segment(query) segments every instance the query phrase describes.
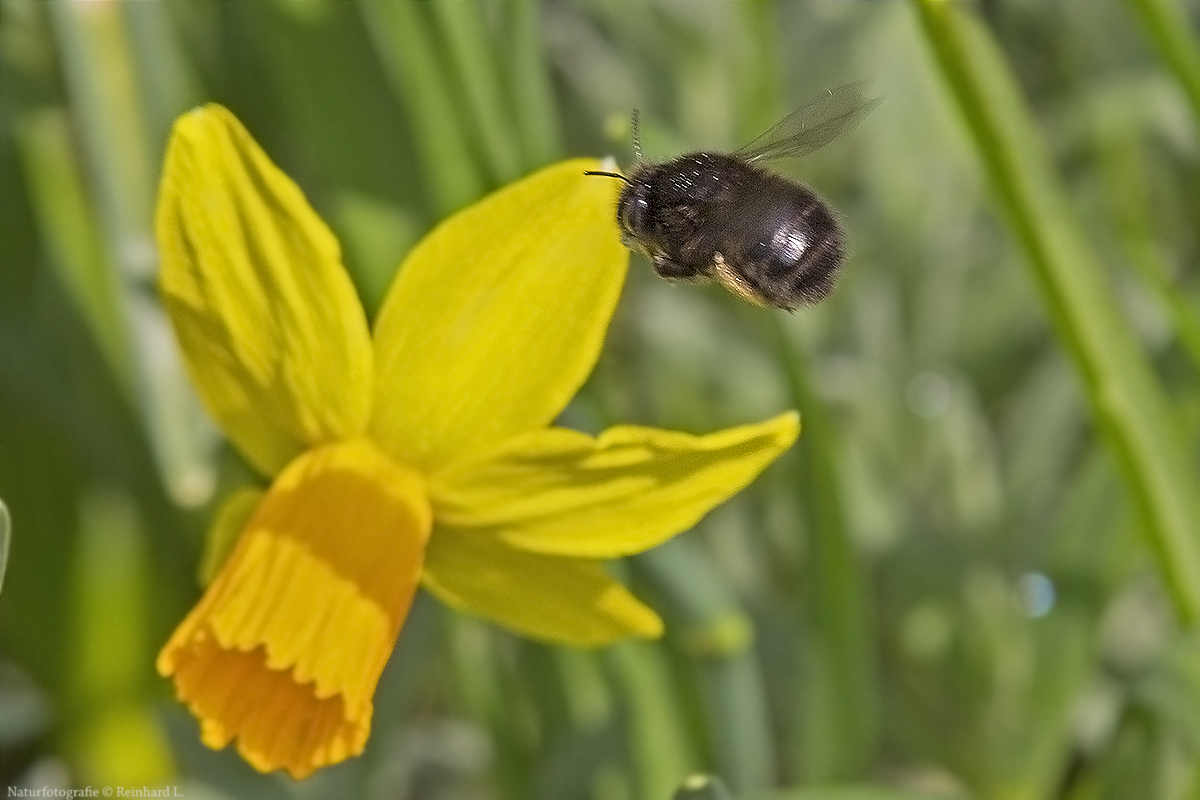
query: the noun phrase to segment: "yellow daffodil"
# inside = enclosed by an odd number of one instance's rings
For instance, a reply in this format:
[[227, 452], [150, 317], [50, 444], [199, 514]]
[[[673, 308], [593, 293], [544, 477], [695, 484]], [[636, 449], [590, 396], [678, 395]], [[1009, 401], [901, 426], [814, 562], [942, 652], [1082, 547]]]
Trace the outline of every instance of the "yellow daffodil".
[[210, 105], [179, 118], [169, 142], [155, 221], [161, 259], [160, 289], [192, 379], [207, 409], [245, 459], [272, 480], [266, 492], [236, 495], [216, 525], [240, 529], [236, 543], [203, 595], [160, 653], [158, 668], [201, 722], [203, 742], [217, 749], [235, 740], [242, 755], [260, 771], [284, 769], [297, 778], [361, 752], [368, 736], [374, 690], [420, 584], [448, 604], [533, 637], [577, 645], [599, 645], [627, 636], [656, 637], [663, 631], [660, 618], [605, 573], [601, 560], [647, 550], [687, 527], [742, 487], [792, 444], [799, 430], [796, 414], [702, 436], [626, 425], [593, 436], [549, 426], [586, 378], [597, 357], [624, 278], [628, 258], [612, 223], [615, 183], [582, 175], [597, 163], [581, 159], [549, 167], [453, 216], [422, 240], [400, 268], [372, 331], [341, 261], [338, 243], [293, 182], [277, 169], [228, 110]]

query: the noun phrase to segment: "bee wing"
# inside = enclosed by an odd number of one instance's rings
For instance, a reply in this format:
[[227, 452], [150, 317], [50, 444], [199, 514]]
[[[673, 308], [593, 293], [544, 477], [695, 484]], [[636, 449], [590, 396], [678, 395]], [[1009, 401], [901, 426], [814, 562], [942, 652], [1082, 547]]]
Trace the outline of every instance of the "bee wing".
[[883, 98], [871, 98], [864, 96], [869, 83], [859, 82], [834, 87], [794, 110], [781, 121], [745, 146], [735, 151], [735, 155], [747, 161], [769, 160], [806, 155], [850, 132], [881, 102]]

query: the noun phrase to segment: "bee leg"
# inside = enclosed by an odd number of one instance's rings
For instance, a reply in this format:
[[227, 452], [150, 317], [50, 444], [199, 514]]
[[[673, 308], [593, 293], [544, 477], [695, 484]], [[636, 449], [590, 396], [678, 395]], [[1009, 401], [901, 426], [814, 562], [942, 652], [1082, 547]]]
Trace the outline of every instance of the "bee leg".
[[[749, 303], [762, 307], [770, 307], [774, 304], [761, 294], [739, 270], [735, 269], [724, 257], [721, 252], [714, 253], [713, 270], [714, 279], [734, 295]], [[790, 311], [790, 307], [780, 306]]]
[[695, 280], [701, 276], [701, 272], [695, 268], [672, 260], [660, 252], [650, 258], [651, 262], [654, 269], [659, 276], [668, 280]]

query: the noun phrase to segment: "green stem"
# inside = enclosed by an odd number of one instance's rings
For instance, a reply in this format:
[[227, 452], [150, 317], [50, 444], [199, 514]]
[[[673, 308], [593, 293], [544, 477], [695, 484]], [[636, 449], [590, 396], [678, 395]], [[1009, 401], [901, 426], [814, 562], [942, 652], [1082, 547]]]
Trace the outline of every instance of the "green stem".
[[771, 733], [767, 692], [753, 640], [755, 631], [728, 583], [701, 549], [695, 537], [679, 537], [639, 556], [635, 563], [665, 597], [671, 610], [668, 626], [696, 668], [707, 721], [706, 731], [713, 755], [713, 766], [736, 792], [761, 789], [771, 784], [775, 760], [775, 748]]
[[844, 516], [842, 490], [834, 459], [833, 429], [821, 400], [809, 383], [801, 356], [791, 344], [782, 321], [776, 316], [769, 322], [778, 362], [783, 366], [794, 402], [803, 412], [803, 434], [796, 447], [801, 459], [800, 472], [810, 556], [806, 569], [806, 599], [815, 637], [807, 648], [808, 676], [803, 685], [804, 717], [801, 758], [806, 779], [824, 781], [857, 777], [872, 757], [878, 729], [876, 687], [865, 576], [851, 541]]
[[668, 797], [681, 780], [695, 769], [695, 761], [675, 698], [670, 674], [661, 649], [652, 644], [637, 642], [625, 642], [606, 649], [602, 656], [617, 690], [615, 694], [625, 704], [621, 711], [627, 727], [625, 735], [629, 748], [632, 796], [637, 800], [656, 800]]
[[1197, 318], [1186, 295], [1181, 292], [1169, 276], [1167, 266], [1146, 234], [1125, 232], [1122, 238], [1129, 261], [1133, 264], [1163, 305], [1173, 325], [1181, 346], [1190, 358], [1194, 367], [1200, 370], [1200, 318]]
[[1195, 28], [1184, 13], [1184, 3], [1167, 0], [1126, 0], [1141, 19], [1153, 43], [1163, 58], [1176, 73], [1188, 97], [1196, 122], [1200, 125], [1200, 47], [1191, 33]]
[[1117, 456], [1127, 482], [1144, 513], [1146, 528], [1179, 616], [1189, 624], [1200, 618], [1200, 498], [1196, 471], [1186, 455], [1184, 429], [1142, 353], [1126, 320], [1120, 315], [1095, 255], [1091, 252], [1007, 64], [970, 9], [933, 0], [921, 0], [915, 5], [928, 45], [962, 112], [1008, 221], [1028, 257], [1053, 322], [1083, 380], [1093, 415]]

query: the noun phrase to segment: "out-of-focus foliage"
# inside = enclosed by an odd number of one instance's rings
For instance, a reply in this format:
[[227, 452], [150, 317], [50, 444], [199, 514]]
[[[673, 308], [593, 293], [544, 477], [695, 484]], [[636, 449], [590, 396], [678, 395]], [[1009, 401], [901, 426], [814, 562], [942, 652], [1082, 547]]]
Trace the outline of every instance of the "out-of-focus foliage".
[[[0, 496], [11, 514], [11, 551], [0, 603], [0, 775], [15, 786], [176, 786], [189, 797], [665, 800], [695, 771], [718, 775], [735, 798], [1179, 798], [1200, 792], [1200, 663], [1193, 598], [1200, 454], [1200, 4], [1193, 0], [992, 1], [975, 4], [616, 2], [86, 2], [3, 0], [0, 24]], [[610, 154], [629, 163], [628, 111], [640, 108], [646, 158], [742, 144], [825, 87], [865, 79], [885, 101], [853, 135], [780, 170], [813, 186], [839, 210], [853, 253], [831, 300], [791, 315], [747, 307], [713, 289], [666, 286], [637, 258], [598, 368], [562, 423], [593, 433], [615, 420], [702, 432], [800, 408], [805, 429], [793, 453], [688, 533], [623, 565], [629, 583], [666, 618], [664, 640], [582, 652], [526, 642], [419, 597], [377, 694], [372, 738], [363, 757], [299, 783], [255, 773], [231, 752], [209, 752], [153, 667], [154, 655], [195, 597], [204, 534], [222, 500], [254, 479], [199, 412], [155, 296], [151, 213], [166, 134], [176, 114], [210, 99], [230, 107], [336, 230], [360, 295], [372, 316], [403, 254], [439, 219], [489, 190], [564, 156]]]

